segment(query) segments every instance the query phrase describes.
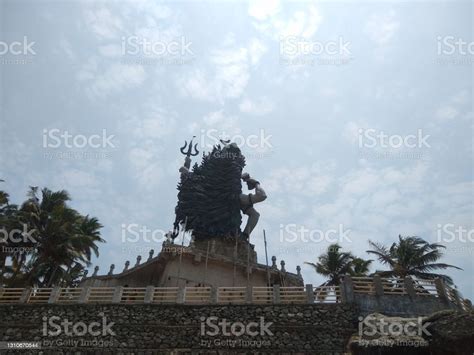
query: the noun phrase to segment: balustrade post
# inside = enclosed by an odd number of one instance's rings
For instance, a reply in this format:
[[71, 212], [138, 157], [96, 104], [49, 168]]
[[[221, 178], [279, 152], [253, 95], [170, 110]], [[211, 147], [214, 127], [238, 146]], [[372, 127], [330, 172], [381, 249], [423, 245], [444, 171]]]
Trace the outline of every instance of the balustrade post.
[[279, 304], [281, 300], [280, 299], [280, 285], [273, 285], [273, 303], [278, 304]]
[[112, 299], [112, 303], [120, 303], [122, 298], [123, 292], [123, 286], [116, 286], [114, 292], [113, 298]]
[[214, 286], [211, 286], [211, 303], [214, 304], [218, 303], [218, 287]]
[[246, 303], [251, 304], [253, 301], [253, 288], [252, 286], [248, 286], [246, 289]]
[[376, 274], [373, 277], [373, 283], [375, 291], [375, 295], [378, 297], [383, 296], [384, 294], [383, 284], [380, 275]]
[[145, 292], [144, 303], [148, 303], [146, 304], [152, 303], [154, 295], [154, 286], [147, 286]]
[[52, 304], [56, 303], [57, 300], [59, 296], [60, 290], [61, 290], [60, 287], [54, 287], [51, 291], [50, 296], [48, 300], [48, 304]]
[[89, 297], [90, 291], [90, 287], [87, 287], [87, 286], [83, 288], [78, 301], [80, 303], [87, 303]]
[[27, 303], [28, 300], [31, 293], [31, 288], [27, 287], [29, 288], [25, 288], [22, 292], [22, 294], [19, 300], [19, 303]]
[[312, 304], [313, 304], [315, 299], [314, 294], [313, 285], [311, 284], [306, 284], [305, 287], [307, 302], [307, 303]]
[[184, 304], [185, 302], [185, 287], [181, 285], [181, 286], [178, 287], [177, 298], [177, 303], [180, 304]]
[[349, 303], [353, 303], [354, 301], [354, 288], [353, 281], [350, 275], [344, 275], [342, 284], [341, 285], [341, 290], [343, 287], [344, 291], [344, 302]]

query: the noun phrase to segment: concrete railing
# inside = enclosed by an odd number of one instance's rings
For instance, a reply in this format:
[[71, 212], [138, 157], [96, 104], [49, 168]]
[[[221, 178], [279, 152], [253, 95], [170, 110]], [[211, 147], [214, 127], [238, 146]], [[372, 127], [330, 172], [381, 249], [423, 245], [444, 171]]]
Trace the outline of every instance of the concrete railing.
[[354, 294], [371, 295], [378, 297], [388, 295], [404, 295], [413, 299], [419, 296], [424, 297], [432, 297], [437, 298], [443, 303], [453, 305], [460, 309], [467, 311], [472, 311], [472, 305], [470, 301], [462, 298], [457, 290], [444, 283], [441, 278], [430, 280], [415, 280], [410, 277], [400, 278], [382, 278], [376, 274], [374, 277], [351, 277], [347, 275], [343, 277], [341, 284], [341, 290], [344, 295], [344, 301], [352, 303]]
[[453, 305], [462, 310], [472, 310], [472, 305], [470, 301], [462, 298], [458, 292], [444, 283], [442, 279], [430, 280], [414, 280], [409, 277], [403, 279], [375, 277], [356, 277], [344, 276], [341, 282], [341, 286], [324, 286], [314, 287], [310, 284], [297, 287], [288, 287], [276, 285], [269, 287], [158, 287], [151, 286], [143, 287], [120, 287], [48, 288], [0, 288], [0, 304], [17, 304], [21, 303], [34, 304], [109, 303], [126, 304], [143, 303], [164, 304], [168, 303], [187, 304], [303, 304], [326, 303], [354, 303], [357, 295], [363, 295], [377, 297], [394, 295], [405, 296], [414, 301], [425, 299], [422, 297], [433, 297], [448, 305]]
[[295, 303], [299, 304], [312, 303], [337, 303], [342, 301], [339, 287], [314, 287], [310, 285], [298, 287], [281, 287], [277, 285], [271, 287], [157, 287], [151, 286], [138, 288], [128, 287], [96, 287], [74, 288], [0, 288], [0, 304], [16, 304], [20, 303], [33, 304], [107, 303], [127, 304], [138, 303], [153, 303], [160, 304], [167, 303], [200, 304], [273, 304], [277, 303], [286, 304]]

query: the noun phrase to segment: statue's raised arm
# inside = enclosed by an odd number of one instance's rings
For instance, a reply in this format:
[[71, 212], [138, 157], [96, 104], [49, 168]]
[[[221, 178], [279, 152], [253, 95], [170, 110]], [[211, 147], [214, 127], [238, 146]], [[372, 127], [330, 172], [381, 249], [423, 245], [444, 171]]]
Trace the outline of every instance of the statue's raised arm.
[[260, 216], [259, 212], [254, 209], [254, 204], [264, 201], [267, 197], [267, 196], [264, 190], [261, 186], [259, 181], [252, 179], [248, 173], [244, 173], [242, 176], [242, 180], [247, 183], [248, 190], [255, 190], [255, 194], [249, 193], [248, 195], [242, 193], [240, 196], [240, 203], [242, 212], [248, 216], [247, 224], [242, 234], [244, 239], [248, 240], [251, 233], [255, 227], [258, 222]]

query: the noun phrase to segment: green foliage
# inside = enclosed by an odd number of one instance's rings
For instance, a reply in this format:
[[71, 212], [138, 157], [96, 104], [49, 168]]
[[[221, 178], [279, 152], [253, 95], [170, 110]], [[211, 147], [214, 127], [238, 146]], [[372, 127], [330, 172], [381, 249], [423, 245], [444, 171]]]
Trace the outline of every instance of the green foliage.
[[349, 252], [341, 252], [341, 247], [337, 244], [331, 244], [328, 248], [326, 253], [319, 256], [317, 263], [305, 262], [305, 264], [311, 265], [318, 274], [325, 276], [328, 280], [321, 286], [336, 286], [340, 284], [341, 277], [347, 274], [354, 276], [364, 276], [368, 274], [370, 265], [373, 260], [365, 260], [354, 256]]
[[420, 279], [428, 279], [441, 278], [449, 284], [453, 283], [452, 279], [448, 276], [443, 274], [433, 273], [432, 271], [452, 268], [461, 269], [452, 265], [437, 262], [443, 255], [442, 250], [445, 246], [435, 243], [431, 244], [421, 238], [415, 236], [409, 237], [405, 237], [399, 236], [398, 242], [393, 244], [388, 248], [380, 243], [369, 241], [372, 249], [367, 251], [370, 254], [376, 255], [381, 263], [388, 266], [391, 269], [387, 271], [377, 271], [377, 273], [384, 277], [396, 277], [403, 278], [407, 276], [413, 276]]
[[[93, 254], [98, 256], [98, 248], [97, 243], [104, 242], [100, 235], [100, 230], [102, 226], [96, 218], [82, 215], [77, 211], [69, 206], [70, 196], [66, 191], [52, 191], [46, 188], [39, 192], [37, 187], [30, 187], [27, 195], [28, 199], [19, 208], [15, 206], [8, 209], [2, 208], [5, 204], [0, 206], [0, 216], [1, 226], [9, 232], [15, 228], [22, 230], [26, 229], [32, 238], [24, 238], [20, 241], [7, 240], [8, 246], [13, 247], [14, 252], [0, 253], [1, 283], [10, 286], [30, 285], [48, 287], [58, 285], [69, 286], [75, 284], [90, 262]], [[11, 266], [5, 267], [6, 256], [11, 258]]]

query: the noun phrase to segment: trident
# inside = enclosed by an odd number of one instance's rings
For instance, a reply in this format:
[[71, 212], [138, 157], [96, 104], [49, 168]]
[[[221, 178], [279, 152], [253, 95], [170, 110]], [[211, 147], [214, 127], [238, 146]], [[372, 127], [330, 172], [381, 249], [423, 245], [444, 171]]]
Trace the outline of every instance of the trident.
[[[196, 156], [199, 154], [199, 150], [197, 148], [197, 142], [194, 146], [195, 153], [192, 153], [193, 145], [193, 139], [197, 136], [193, 136], [188, 146], [188, 144], [186, 140], [185, 141], [184, 147], [180, 148], [181, 153], [186, 156], [185, 162], [184, 166], [188, 169], [190, 169], [190, 165], [191, 161], [190, 157], [192, 156]], [[187, 152], [185, 150], [186, 147], [188, 147]]]

